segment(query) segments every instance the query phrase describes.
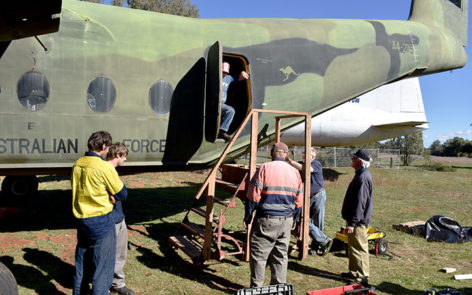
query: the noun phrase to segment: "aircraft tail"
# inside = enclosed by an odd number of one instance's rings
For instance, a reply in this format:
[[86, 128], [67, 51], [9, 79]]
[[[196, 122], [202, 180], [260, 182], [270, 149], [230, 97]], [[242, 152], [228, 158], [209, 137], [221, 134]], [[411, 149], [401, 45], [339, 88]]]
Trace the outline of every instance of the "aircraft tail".
[[468, 4], [469, 0], [412, 0], [409, 20], [422, 23], [428, 25], [445, 28], [451, 31], [464, 46], [467, 46], [468, 26]]

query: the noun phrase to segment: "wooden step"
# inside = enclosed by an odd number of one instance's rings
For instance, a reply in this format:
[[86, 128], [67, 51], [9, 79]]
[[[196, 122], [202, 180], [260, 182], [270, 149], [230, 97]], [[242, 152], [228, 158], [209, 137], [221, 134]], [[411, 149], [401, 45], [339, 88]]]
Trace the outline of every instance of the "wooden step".
[[214, 202], [224, 206], [228, 206], [230, 205], [230, 201], [222, 200], [218, 198], [214, 197]]
[[[199, 215], [203, 217], [206, 217], [206, 211], [202, 209], [197, 207], [194, 207], [189, 209], [193, 212], [194, 212]], [[213, 222], [218, 223], [219, 219], [218, 217], [214, 215], [213, 218]]]
[[185, 237], [186, 236], [172, 236], [170, 237], [169, 238], [169, 242], [173, 244], [176, 247], [181, 250], [186, 254], [193, 260], [197, 260], [200, 256], [202, 252], [200, 248], [188, 241]]
[[232, 193], [236, 192], [237, 188], [238, 188], [238, 184], [233, 184], [235, 183], [230, 182], [220, 179], [215, 179], [215, 186], [216, 186]]
[[201, 227], [196, 224], [192, 223], [188, 221], [186, 222], [182, 222], [181, 225], [185, 228], [192, 233], [201, 237], [204, 238], [204, 228]]

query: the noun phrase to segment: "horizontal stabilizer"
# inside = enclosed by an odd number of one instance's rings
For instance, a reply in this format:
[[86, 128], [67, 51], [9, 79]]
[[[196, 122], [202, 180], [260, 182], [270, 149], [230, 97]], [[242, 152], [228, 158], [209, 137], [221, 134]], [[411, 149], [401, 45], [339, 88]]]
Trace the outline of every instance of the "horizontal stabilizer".
[[430, 123], [426, 121], [412, 121], [404, 122], [406, 121], [402, 122], [385, 124], [373, 125], [373, 127], [385, 129], [396, 129], [404, 127], [416, 127], [421, 128], [421, 125]]

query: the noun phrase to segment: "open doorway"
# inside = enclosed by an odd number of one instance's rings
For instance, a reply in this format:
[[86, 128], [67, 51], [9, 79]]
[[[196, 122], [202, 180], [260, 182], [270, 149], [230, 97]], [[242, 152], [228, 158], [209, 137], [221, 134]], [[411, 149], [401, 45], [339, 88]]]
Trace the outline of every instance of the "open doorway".
[[228, 130], [228, 134], [233, 134], [239, 127], [249, 112], [251, 107], [251, 91], [250, 82], [252, 77], [246, 80], [238, 81], [239, 74], [243, 71], [247, 72], [250, 76], [249, 64], [246, 58], [242, 56], [228, 53], [223, 53], [223, 62], [226, 62], [230, 64], [230, 74], [235, 78], [234, 82], [230, 84], [227, 94], [226, 104], [234, 108], [235, 110], [235, 114]]

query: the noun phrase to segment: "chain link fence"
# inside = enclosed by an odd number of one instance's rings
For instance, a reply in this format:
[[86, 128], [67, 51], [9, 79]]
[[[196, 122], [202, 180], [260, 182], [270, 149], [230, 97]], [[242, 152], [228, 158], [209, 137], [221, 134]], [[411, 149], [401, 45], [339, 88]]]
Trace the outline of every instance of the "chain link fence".
[[[357, 148], [333, 147], [329, 147], [323, 148], [315, 147], [317, 150], [317, 155], [316, 159], [320, 161], [324, 167], [328, 168], [345, 167], [351, 167], [351, 157], [350, 155], [356, 152]], [[393, 168], [397, 169], [401, 166], [400, 149], [366, 149], [372, 158], [371, 167], [382, 168]], [[257, 158], [257, 163], [263, 163], [271, 160], [270, 155], [271, 144], [258, 149]], [[301, 161], [304, 148], [300, 146], [290, 147], [291, 157], [296, 161]], [[241, 164], [249, 164], [249, 154], [245, 154], [236, 161]]]

